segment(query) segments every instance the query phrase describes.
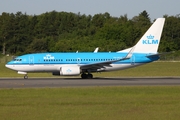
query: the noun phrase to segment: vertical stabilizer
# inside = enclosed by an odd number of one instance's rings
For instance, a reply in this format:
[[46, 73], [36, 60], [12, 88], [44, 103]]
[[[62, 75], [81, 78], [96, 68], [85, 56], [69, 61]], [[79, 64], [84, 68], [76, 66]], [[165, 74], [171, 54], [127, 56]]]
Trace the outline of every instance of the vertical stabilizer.
[[164, 24], [165, 20], [165, 18], [158, 18], [151, 26], [143, 36], [138, 42], [135, 46], [134, 53], [157, 53], [158, 48], [160, 43], [160, 40]]

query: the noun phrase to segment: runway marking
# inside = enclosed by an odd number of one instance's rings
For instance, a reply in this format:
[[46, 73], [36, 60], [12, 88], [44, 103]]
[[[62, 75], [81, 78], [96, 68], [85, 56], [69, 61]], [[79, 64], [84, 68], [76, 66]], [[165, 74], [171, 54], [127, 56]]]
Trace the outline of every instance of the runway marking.
[[25, 84], [18, 83], [10, 82], [1, 82], [1, 84], [6, 84], [19, 85], [24, 86]]

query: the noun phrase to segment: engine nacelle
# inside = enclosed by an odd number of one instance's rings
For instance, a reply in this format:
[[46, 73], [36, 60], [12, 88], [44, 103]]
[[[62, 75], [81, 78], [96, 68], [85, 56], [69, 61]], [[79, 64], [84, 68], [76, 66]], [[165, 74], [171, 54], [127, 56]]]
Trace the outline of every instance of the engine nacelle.
[[73, 76], [81, 74], [80, 73], [80, 67], [78, 66], [63, 66], [65, 67], [61, 67], [59, 72], [54, 72], [51, 74], [58, 76], [62, 75], [67, 76]]

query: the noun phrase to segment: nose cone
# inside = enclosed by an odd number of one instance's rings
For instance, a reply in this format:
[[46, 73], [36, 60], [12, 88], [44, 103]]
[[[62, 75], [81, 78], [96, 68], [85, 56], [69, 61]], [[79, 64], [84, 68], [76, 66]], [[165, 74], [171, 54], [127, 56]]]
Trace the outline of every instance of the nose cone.
[[5, 67], [10, 69], [15, 70], [13, 68], [13, 64], [10, 64], [10, 62], [6, 64]]
[[10, 69], [10, 66], [12, 65], [7, 64], [4, 66]]
[[4, 66], [8, 68], [8, 64], [7, 64]]

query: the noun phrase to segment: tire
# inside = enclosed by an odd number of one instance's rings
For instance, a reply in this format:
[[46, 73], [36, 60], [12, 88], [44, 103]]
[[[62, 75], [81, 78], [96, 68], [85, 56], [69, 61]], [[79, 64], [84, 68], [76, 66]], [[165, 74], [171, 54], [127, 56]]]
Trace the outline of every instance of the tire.
[[25, 74], [24, 79], [28, 79], [28, 76], [26, 75]]

